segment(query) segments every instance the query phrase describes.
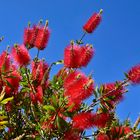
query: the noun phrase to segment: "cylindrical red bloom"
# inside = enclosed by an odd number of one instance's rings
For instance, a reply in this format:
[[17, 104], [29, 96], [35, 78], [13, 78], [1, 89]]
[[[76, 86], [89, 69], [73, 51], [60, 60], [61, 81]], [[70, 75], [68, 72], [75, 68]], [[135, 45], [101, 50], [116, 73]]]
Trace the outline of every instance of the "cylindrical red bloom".
[[43, 91], [41, 86], [38, 86], [36, 90], [36, 93], [30, 93], [30, 97], [32, 102], [35, 104], [38, 102], [41, 103], [43, 102]]
[[43, 101], [43, 91], [41, 86], [39, 86], [37, 87], [36, 100], [40, 103], [44, 102]]
[[97, 136], [96, 140], [110, 140], [108, 136], [105, 134], [99, 133]]
[[87, 65], [90, 61], [92, 58], [94, 54], [94, 49], [92, 48], [93, 47], [88, 45], [86, 46], [81, 47], [81, 55], [80, 59], [81, 57], [80, 64], [82, 66], [87, 66]]
[[94, 13], [85, 24], [83, 27], [84, 30], [88, 33], [92, 33], [100, 23], [101, 21], [101, 14], [99, 13]]
[[18, 90], [19, 84], [20, 80], [21, 82], [21, 77], [19, 73], [16, 71], [11, 72], [8, 76], [7, 74], [7, 77], [5, 79], [6, 83], [5, 84], [7, 85], [5, 90], [7, 95], [8, 94], [9, 94], [14, 91], [14, 92]]
[[27, 49], [24, 45], [18, 45], [12, 48], [12, 55], [15, 60], [20, 66], [27, 65], [30, 61], [30, 57], [29, 53]]
[[[37, 85], [39, 85], [41, 82], [43, 78], [45, 71], [48, 70], [48, 66], [49, 67], [47, 63], [46, 63], [42, 60], [38, 62], [36, 62], [32, 61], [32, 66], [31, 64], [32, 68], [32, 79], [35, 80]], [[48, 78], [47, 79], [48, 81]]]
[[101, 128], [105, 127], [108, 121], [109, 122], [111, 118], [111, 115], [108, 113], [98, 113], [100, 114], [95, 114], [93, 122], [94, 126]]
[[64, 82], [65, 93], [64, 94], [70, 98], [72, 99], [70, 100], [74, 100], [73, 101], [78, 99], [79, 100], [81, 101], [89, 97], [92, 93], [94, 89], [94, 87], [93, 80], [88, 77], [86, 77], [83, 73], [75, 71], [68, 75]]
[[130, 82], [132, 82], [134, 84], [139, 84], [140, 82], [140, 64], [137, 65], [133, 67], [128, 71], [127, 76]]
[[105, 126], [110, 119], [111, 115], [110, 117], [110, 114], [104, 113], [96, 114], [89, 112], [84, 112], [80, 113], [74, 116], [73, 119], [73, 127], [78, 129], [81, 130], [87, 129], [93, 127], [93, 126], [101, 128], [105, 127]]
[[1, 71], [5, 72], [10, 70], [10, 65], [11, 61], [10, 63], [10, 57], [8, 53], [4, 51], [0, 56], [0, 67]]
[[70, 45], [66, 47], [64, 51], [64, 63], [65, 67], [72, 68], [77, 68], [81, 67], [80, 62], [81, 52], [81, 48], [77, 45]]
[[27, 27], [29, 28], [25, 28], [24, 33], [24, 45], [28, 47], [28, 48], [32, 48], [34, 45], [33, 44], [33, 40], [36, 40], [34, 39], [35, 35], [34, 37], [34, 32], [33, 28]]
[[93, 122], [92, 124], [94, 118], [94, 114], [90, 112], [82, 112], [84, 113], [80, 113], [74, 116], [73, 118], [73, 122], [72, 123], [74, 128], [76, 128], [80, 130], [84, 130], [92, 127], [93, 126]]
[[34, 30], [37, 30], [36, 38], [35, 39], [34, 46], [38, 48], [40, 50], [46, 49], [45, 48], [48, 42], [50, 34], [50, 32], [48, 28], [48, 27], [39, 26], [35, 26]]

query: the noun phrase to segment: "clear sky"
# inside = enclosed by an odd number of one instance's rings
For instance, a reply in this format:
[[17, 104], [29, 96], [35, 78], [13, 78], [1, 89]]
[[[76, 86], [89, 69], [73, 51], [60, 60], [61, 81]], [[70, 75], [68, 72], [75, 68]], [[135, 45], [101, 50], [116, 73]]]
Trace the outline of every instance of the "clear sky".
[[[82, 27], [86, 20], [95, 12], [97, 12], [102, 8], [104, 9], [103, 18], [102, 22], [94, 33], [85, 37], [84, 42], [89, 43], [94, 45], [96, 53], [94, 58], [90, 63], [88, 67], [83, 69], [88, 75], [92, 70], [96, 85], [107, 82], [113, 82], [116, 80], [120, 80], [124, 78], [123, 73], [127, 71], [132, 66], [140, 62], [140, 0], [85, 0], [0, 0], [0, 35], [5, 37], [4, 41], [0, 45], [0, 52], [5, 49], [7, 45], [11, 46], [15, 43], [22, 43], [23, 39], [23, 30], [26, 26], [29, 20], [32, 23], [37, 23], [40, 18], [49, 20], [49, 26], [51, 30], [51, 37], [48, 45], [44, 52], [41, 52], [40, 57], [43, 57], [50, 63], [63, 58], [63, 52], [65, 47], [69, 42], [71, 40], [80, 38], [82, 31]], [[123, 102], [118, 105], [117, 112], [119, 117], [123, 120], [130, 114], [130, 118], [134, 121], [138, 115], [140, 111], [140, 85], [133, 87], [129, 87], [130, 91], [126, 94]], [[31, 53], [32, 57], [36, 55], [37, 50], [33, 50]], [[56, 73], [57, 67], [52, 73], [52, 74]]]

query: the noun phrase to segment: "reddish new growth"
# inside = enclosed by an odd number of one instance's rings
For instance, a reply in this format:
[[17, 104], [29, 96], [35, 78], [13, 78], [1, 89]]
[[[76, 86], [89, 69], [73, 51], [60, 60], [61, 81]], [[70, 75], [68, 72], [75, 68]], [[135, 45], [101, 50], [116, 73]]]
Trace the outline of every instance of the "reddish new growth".
[[74, 103], [74, 104], [78, 106], [78, 104], [79, 104], [85, 99], [89, 97], [92, 93], [94, 89], [94, 84], [92, 83], [94, 83], [92, 79], [88, 77], [87, 77], [82, 73], [78, 71], [73, 71], [75, 72], [70, 73], [64, 81], [64, 88], [65, 90], [64, 95], [68, 97], [69, 103], [70, 104]]
[[40, 24], [41, 24], [40, 22], [39, 25], [37, 25], [33, 26], [33, 28], [27, 27], [29, 28], [25, 28], [24, 33], [24, 44], [29, 48], [31, 48], [35, 46], [36, 47], [40, 50], [43, 50], [47, 45], [49, 39], [50, 33], [50, 32], [47, 26], [48, 26], [48, 22], [46, 22], [45, 26], [41, 26]]
[[0, 55], [0, 71], [1, 71], [5, 72], [10, 70], [10, 65], [11, 61], [10, 63], [10, 58], [9, 54], [5, 51]]
[[15, 45], [12, 49], [12, 55], [14, 59], [19, 65], [20, 66], [26, 65], [30, 62], [30, 58], [31, 59], [28, 51], [24, 45]]
[[87, 66], [88, 62], [89, 63], [93, 56], [94, 52], [94, 51], [91, 45], [88, 45], [80, 47], [81, 46], [77, 45], [72, 44], [70, 45], [65, 48], [64, 55], [64, 63], [65, 67], [72, 68], [78, 68], [84, 66], [84, 67]]
[[92, 33], [100, 23], [102, 18], [101, 15], [101, 14], [103, 10], [99, 10], [101, 11], [98, 13], [94, 13], [89, 19], [83, 27], [84, 30], [88, 33]]
[[116, 83], [110, 83], [102, 85], [101, 88], [103, 88], [101, 100], [101, 104], [108, 109], [112, 109], [116, 104], [117, 103], [123, 99], [123, 94], [125, 91], [124, 87], [120, 84], [120, 83], [119, 81], [117, 86]]
[[130, 82], [132, 82], [134, 84], [139, 84], [140, 82], [140, 64], [138, 65], [137, 65], [133, 67], [128, 71], [127, 76]]
[[[41, 61], [35, 62], [33, 60], [31, 67], [32, 65], [32, 78], [35, 82], [36, 80], [36, 85], [42, 84], [41, 83], [41, 82], [43, 78], [45, 71], [49, 70], [48, 69], [48, 64], [46, 63], [42, 60]], [[46, 83], [47, 85], [47, 80]]]

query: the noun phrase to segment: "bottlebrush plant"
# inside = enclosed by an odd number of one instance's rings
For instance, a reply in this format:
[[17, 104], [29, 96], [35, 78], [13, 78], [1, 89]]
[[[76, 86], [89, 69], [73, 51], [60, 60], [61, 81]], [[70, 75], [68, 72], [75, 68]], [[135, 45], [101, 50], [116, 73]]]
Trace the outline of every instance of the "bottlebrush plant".
[[[120, 122], [116, 115], [116, 110], [117, 104], [121, 102], [127, 91], [127, 86], [131, 85], [140, 84], [140, 65], [134, 66], [126, 73], [123, 80], [110, 83], [105, 83], [97, 86], [91, 74], [87, 75], [82, 72], [82, 67], [86, 67], [94, 55], [94, 49], [92, 45], [83, 43], [83, 39], [85, 35], [93, 32], [100, 23], [102, 10], [99, 12], [92, 15], [83, 27], [84, 33], [80, 40], [71, 41], [66, 47], [64, 51], [64, 59], [54, 62], [50, 65], [44, 60], [39, 58], [39, 53], [45, 49], [49, 40], [50, 35], [50, 31], [47, 20], [44, 27], [41, 20], [37, 25], [32, 26], [29, 24], [24, 30], [23, 44], [14, 44], [9, 51], [9, 46], [0, 56], [0, 139], [9, 140], [19, 140], [23, 139], [28, 140], [32, 139], [39, 140], [86, 140], [90, 139], [101, 140], [140, 140], [140, 128], [138, 128], [140, 121], [140, 116], [133, 125], [127, 118], [124, 122]], [[62, 63], [62, 67], [54, 76], [50, 76], [50, 72], [54, 66]], [[39, 50], [35, 58], [30, 58], [29, 50], [35, 47]], [[87, 104], [84, 99], [93, 98], [91, 102]], [[92, 132], [87, 130], [92, 129]], [[0, 41], [4, 40], [2, 37]]]

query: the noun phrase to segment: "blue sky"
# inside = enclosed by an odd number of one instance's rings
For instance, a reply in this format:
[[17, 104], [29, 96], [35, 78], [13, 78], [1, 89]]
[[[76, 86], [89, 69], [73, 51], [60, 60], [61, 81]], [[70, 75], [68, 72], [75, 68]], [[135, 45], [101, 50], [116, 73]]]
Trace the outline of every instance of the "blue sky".
[[[94, 12], [98, 11], [102, 8], [104, 9], [103, 18], [102, 22], [95, 32], [85, 37], [84, 42], [92, 44], [95, 48], [96, 53], [95, 56], [86, 69], [83, 69], [88, 75], [92, 70], [96, 85], [107, 82], [113, 82], [116, 80], [120, 80], [124, 78], [123, 73], [127, 71], [132, 66], [140, 62], [140, 40], [139, 36], [140, 32], [140, 0], [131, 1], [133, 0], [119, 0], [115, 1], [111, 0], [104, 1], [100, 0], [14, 0], [10, 1], [6, 0], [1, 0], [0, 7], [0, 35], [5, 37], [4, 41], [0, 45], [0, 52], [5, 49], [7, 45], [11, 46], [15, 43], [22, 43], [23, 39], [23, 30], [27, 25], [28, 21], [31, 21], [31, 23], [37, 23], [40, 18], [49, 20], [49, 26], [51, 30], [51, 37], [48, 45], [44, 52], [41, 52], [40, 57], [43, 57], [50, 63], [63, 58], [63, 52], [66, 45], [72, 40], [79, 39], [82, 34], [82, 27], [85, 22]], [[140, 85], [133, 87], [129, 87], [130, 91], [125, 96], [125, 100], [118, 105], [117, 112], [119, 117], [124, 120], [130, 112], [130, 117], [133, 123], [140, 111]], [[31, 55], [35, 57], [37, 50], [32, 50]], [[56, 73], [56, 70], [60, 67], [56, 67], [53, 71], [52, 74]]]

